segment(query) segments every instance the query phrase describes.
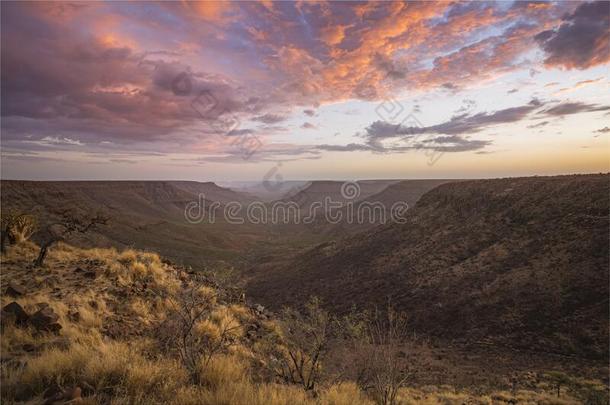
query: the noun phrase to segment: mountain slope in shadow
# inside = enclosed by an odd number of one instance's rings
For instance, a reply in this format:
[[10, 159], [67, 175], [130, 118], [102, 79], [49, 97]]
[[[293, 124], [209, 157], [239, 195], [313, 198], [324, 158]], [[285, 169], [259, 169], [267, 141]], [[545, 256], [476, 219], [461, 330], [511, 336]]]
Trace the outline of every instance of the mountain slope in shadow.
[[354, 305], [358, 307], [385, 306], [388, 302], [409, 314], [412, 327], [417, 331], [442, 338], [480, 344], [492, 344], [524, 349], [601, 358], [608, 357], [608, 340], [609, 174], [548, 177], [515, 178], [468, 181], [444, 184], [425, 194], [410, 212], [407, 223], [381, 226], [340, 241], [322, 244], [290, 260], [266, 268], [264, 272], [255, 272], [248, 286], [249, 294], [269, 306], [299, 305], [312, 295], [320, 296], [328, 307], [339, 313], [346, 313]]

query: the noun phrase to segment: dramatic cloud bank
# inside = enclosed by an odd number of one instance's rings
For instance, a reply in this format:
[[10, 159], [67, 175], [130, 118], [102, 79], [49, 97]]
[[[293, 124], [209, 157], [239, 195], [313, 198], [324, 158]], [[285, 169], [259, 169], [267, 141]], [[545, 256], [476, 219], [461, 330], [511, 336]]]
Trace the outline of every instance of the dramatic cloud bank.
[[[608, 109], [598, 104], [567, 100], [555, 104], [538, 101], [490, 112], [466, 111], [436, 125], [408, 126], [379, 120], [362, 129], [365, 141], [333, 145], [323, 140], [303, 145], [273, 139], [297, 129], [331, 138], [317, 120], [321, 106], [353, 100], [374, 101], [397, 97], [407, 91], [443, 91], [451, 95], [516, 70], [527, 69], [532, 78], [544, 68], [586, 69], [609, 62], [610, 39], [609, 3], [537, 2], [258, 2], [65, 3], [29, 2], [2, 3], [2, 124], [3, 152], [24, 157], [46, 150], [138, 155], [194, 152], [205, 156], [202, 161], [234, 161], [244, 142], [260, 142], [258, 161], [273, 158], [318, 159], [323, 152], [346, 152], [399, 153], [415, 148], [458, 152], [484, 149], [491, 141], [470, 138], [489, 127], [522, 121], [537, 111], [540, 116], [553, 117]], [[595, 82], [591, 78], [577, 82], [575, 89]], [[402, 143], [387, 145], [384, 141], [398, 137]], [[518, 97], [518, 88], [503, 92]], [[131, 162], [115, 155], [114, 161]]]

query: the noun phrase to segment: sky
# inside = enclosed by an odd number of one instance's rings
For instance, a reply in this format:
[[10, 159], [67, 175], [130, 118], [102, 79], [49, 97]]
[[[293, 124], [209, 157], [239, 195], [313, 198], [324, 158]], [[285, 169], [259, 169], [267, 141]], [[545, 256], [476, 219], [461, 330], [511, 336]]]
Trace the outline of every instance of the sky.
[[610, 98], [610, 2], [287, 2], [1, 2], [1, 178], [7, 179], [54, 180], [99, 179], [179, 179], [205, 181], [261, 181], [272, 175], [286, 180], [414, 178], [477, 178], [603, 172], [609, 172]]

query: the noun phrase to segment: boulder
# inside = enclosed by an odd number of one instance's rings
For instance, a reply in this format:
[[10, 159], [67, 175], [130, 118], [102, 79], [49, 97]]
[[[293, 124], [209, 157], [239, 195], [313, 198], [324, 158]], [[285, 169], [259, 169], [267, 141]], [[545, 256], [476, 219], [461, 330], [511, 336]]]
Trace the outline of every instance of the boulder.
[[28, 322], [29, 316], [22, 306], [17, 303], [13, 301], [2, 308], [2, 313], [3, 323], [6, 322], [5, 318], [13, 320], [14, 324], [21, 326], [25, 326]]
[[39, 310], [30, 317], [30, 322], [37, 330], [42, 331], [58, 332], [62, 327], [58, 322], [59, 317], [53, 310], [53, 309], [47, 306]]
[[48, 389], [47, 389], [43, 395], [46, 400], [43, 405], [66, 404], [78, 404], [82, 403], [82, 399], [81, 395], [82, 391], [78, 386], [63, 391], [59, 385], [55, 384]]
[[13, 281], [10, 281], [7, 288], [5, 292], [7, 296], [15, 297], [22, 296], [26, 294], [26, 291], [24, 287], [18, 284]]
[[68, 316], [71, 321], [76, 322], [80, 321], [80, 312], [76, 310], [75, 310], [68, 312]]
[[36, 346], [32, 344], [27, 343], [22, 345], [22, 350], [24, 350], [26, 352], [33, 352], [37, 350], [37, 348]]

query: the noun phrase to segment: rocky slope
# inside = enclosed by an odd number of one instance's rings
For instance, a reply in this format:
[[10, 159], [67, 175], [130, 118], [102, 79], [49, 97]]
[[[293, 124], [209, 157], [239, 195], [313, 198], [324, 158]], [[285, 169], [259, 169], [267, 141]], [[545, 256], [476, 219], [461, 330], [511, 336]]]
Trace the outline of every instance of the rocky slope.
[[384, 306], [389, 302], [408, 313], [413, 327], [423, 334], [472, 344], [506, 346], [539, 352], [552, 352], [608, 360], [608, 342], [609, 175], [588, 175], [482, 180], [443, 184], [424, 195], [410, 212], [407, 223], [382, 226], [340, 241], [322, 244], [294, 258], [253, 273], [248, 289], [249, 294], [268, 305], [297, 305], [310, 295], [320, 296], [328, 307], [337, 312], [347, 312], [354, 304], [358, 307]]
[[[9, 247], [1, 259], [0, 288], [1, 323], [0, 336], [0, 397], [3, 404], [89, 404], [326, 405], [374, 405], [376, 396], [349, 379], [345, 373], [354, 365], [354, 347], [348, 341], [334, 340], [324, 358], [324, 377], [313, 393], [279, 377], [278, 358], [288, 361], [285, 319], [272, 315], [263, 306], [243, 303], [243, 296], [233, 289], [220, 287], [208, 275], [191, 271], [161, 259], [154, 253], [132, 250], [82, 249], [63, 244], [53, 246], [44, 267], [31, 266], [38, 247], [27, 241]], [[421, 363], [416, 375], [398, 394], [398, 403], [464, 404], [499, 404], [508, 403], [573, 405], [583, 402], [599, 404], [607, 403], [607, 382], [580, 377], [584, 375], [605, 376], [598, 371], [582, 373], [572, 362], [558, 361], [552, 369], [566, 370], [570, 374], [535, 371], [511, 358], [503, 359], [501, 367], [481, 367], [473, 355], [453, 352], [448, 345], [437, 349], [419, 344], [411, 355], [435, 361]], [[575, 384], [561, 389], [561, 398], [556, 398], [553, 374]], [[196, 363], [189, 362], [190, 354], [196, 354]]]

